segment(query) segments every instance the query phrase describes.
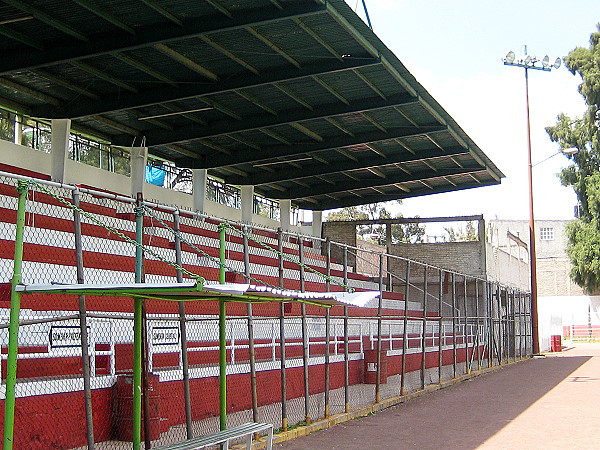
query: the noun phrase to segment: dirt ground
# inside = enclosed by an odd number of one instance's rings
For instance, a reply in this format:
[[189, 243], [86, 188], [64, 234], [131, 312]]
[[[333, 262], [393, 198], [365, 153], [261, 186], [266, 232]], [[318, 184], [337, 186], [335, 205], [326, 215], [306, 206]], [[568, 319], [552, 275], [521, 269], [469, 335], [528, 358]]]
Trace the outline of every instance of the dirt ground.
[[332, 428], [273, 446], [278, 449], [296, 450], [355, 449], [519, 449], [600, 449], [600, 343], [581, 343], [560, 353], [547, 354], [545, 358], [534, 358], [432, 393], [385, 410], [374, 415], [341, 424]]

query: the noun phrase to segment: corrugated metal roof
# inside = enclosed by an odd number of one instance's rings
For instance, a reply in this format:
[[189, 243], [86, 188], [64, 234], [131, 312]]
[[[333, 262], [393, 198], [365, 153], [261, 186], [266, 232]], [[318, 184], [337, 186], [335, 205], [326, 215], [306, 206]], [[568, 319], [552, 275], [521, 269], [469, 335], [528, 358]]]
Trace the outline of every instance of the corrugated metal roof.
[[416, 80], [395, 56], [342, 0], [183, 0], [158, 0], [148, 3], [129, 0], [106, 0], [93, 6], [88, 2], [7, 0], [0, 10], [10, 21], [0, 26], [0, 102], [39, 118], [71, 118], [73, 128], [92, 132], [118, 146], [129, 146], [144, 139], [150, 153], [173, 161], [180, 167], [203, 168], [231, 185], [256, 184], [256, 192], [275, 199], [291, 198], [299, 207], [318, 210], [450, 191], [499, 183], [503, 175], [449, 115]]

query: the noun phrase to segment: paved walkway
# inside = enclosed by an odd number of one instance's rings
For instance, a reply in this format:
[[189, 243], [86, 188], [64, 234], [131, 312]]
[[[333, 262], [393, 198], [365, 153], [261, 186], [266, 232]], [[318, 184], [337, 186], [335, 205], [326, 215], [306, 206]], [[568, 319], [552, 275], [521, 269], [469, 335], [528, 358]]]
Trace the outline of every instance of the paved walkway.
[[600, 449], [600, 344], [578, 344], [563, 352], [522, 362], [407, 402], [368, 417], [347, 422], [329, 429], [273, 446], [278, 449], [296, 450], [361, 449], [543, 449]]

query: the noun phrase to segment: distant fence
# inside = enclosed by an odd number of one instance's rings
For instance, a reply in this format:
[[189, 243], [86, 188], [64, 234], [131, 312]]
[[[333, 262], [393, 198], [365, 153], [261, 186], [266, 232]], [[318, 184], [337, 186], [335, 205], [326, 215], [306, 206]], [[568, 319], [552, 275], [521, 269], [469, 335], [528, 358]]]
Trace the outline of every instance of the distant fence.
[[[305, 291], [381, 290], [383, 298], [364, 308], [336, 307], [326, 310], [312, 305], [228, 303], [226, 332], [228, 387], [227, 419], [229, 427], [250, 420], [270, 422], [282, 430], [398, 396], [474, 371], [527, 357], [531, 354], [529, 294], [473, 277], [397, 257], [339, 244], [331, 241], [248, 225], [228, 224], [226, 251], [227, 281], [255, 283]], [[15, 448], [77, 448], [105, 442], [112, 448], [131, 447], [131, 384], [133, 329], [133, 305], [129, 298], [88, 296], [83, 298], [38, 294], [23, 297], [19, 319], [15, 429]], [[211, 280], [218, 280], [219, 219], [152, 203], [137, 205], [131, 198], [47, 182], [29, 185], [25, 233], [23, 283], [118, 283], [135, 281], [136, 250], [129, 240], [135, 239], [135, 215], [143, 211], [144, 278], [148, 282], [179, 282], [190, 272]], [[145, 424], [149, 445], [156, 446], [219, 430], [219, 401], [217, 304], [213, 302], [166, 302], [145, 300]], [[18, 181], [24, 178], [0, 173], [0, 333], [2, 385], [0, 401], [4, 403], [10, 298]], [[372, 265], [367, 274], [357, 273], [350, 260]]]

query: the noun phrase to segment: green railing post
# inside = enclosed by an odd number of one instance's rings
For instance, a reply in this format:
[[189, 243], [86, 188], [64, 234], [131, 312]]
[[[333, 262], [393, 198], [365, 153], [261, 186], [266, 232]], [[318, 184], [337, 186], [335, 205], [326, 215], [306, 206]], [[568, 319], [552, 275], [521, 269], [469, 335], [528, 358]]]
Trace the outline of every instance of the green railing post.
[[22, 282], [22, 268], [27, 195], [29, 190], [27, 181], [19, 181], [17, 191], [19, 194], [16, 227], [13, 275], [11, 283], [12, 287], [11, 294], [11, 304], [9, 324], [9, 336], [7, 362], [6, 389], [5, 400], [4, 430], [3, 447], [6, 450], [11, 450], [13, 447], [15, 408], [15, 390], [17, 375], [17, 364], [19, 321], [21, 298], [21, 293], [16, 292], [15, 287]]
[[[224, 430], [227, 428], [226, 421], [226, 304], [225, 300], [221, 299], [219, 301], [219, 380], [220, 394], [219, 398], [220, 404], [220, 430]], [[219, 223], [220, 248], [219, 255], [220, 260], [219, 275], [219, 280], [221, 284], [225, 284], [225, 266], [226, 226], [224, 223]]]
[[[142, 394], [142, 363], [143, 329], [143, 299], [134, 298], [134, 338], [133, 361], [133, 404], [132, 423], [133, 449], [137, 450], [141, 449]], [[143, 241], [143, 223], [144, 215], [141, 203], [138, 198], [138, 205], [135, 212], [136, 216], [136, 241], [139, 245], [136, 248], [136, 255], [135, 278], [136, 283], [141, 283], [143, 274], [143, 253], [142, 249]]]

